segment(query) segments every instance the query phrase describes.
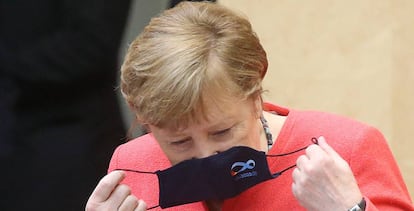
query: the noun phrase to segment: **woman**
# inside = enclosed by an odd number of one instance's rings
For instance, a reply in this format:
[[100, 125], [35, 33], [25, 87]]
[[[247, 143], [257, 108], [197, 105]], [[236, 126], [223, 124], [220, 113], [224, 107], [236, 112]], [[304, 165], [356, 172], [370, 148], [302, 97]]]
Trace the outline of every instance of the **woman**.
[[413, 210], [411, 199], [389, 147], [379, 131], [367, 125], [345, 118], [320, 112], [290, 110], [262, 101], [262, 81], [268, 67], [265, 53], [248, 20], [216, 4], [184, 2], [153, 19], [145, 29], [131, 45], [122, 68], [121, 88], [125, 98], [135, 113], [138, 121], [147, 127], [150, 133], [118, 147], [110, 163], [109, 174], [102, 179], [89, 199], [86, 210], [143, 210], [162, 207], [171, 210]]

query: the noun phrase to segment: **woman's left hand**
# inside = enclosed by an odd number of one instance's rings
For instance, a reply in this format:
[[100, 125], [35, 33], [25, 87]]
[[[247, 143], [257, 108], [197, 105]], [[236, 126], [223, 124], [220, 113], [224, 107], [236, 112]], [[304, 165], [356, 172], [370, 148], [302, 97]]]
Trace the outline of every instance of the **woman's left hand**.
[[360, 191], [355, 178], [347, 162], [332, 148], [327, 143], [323, 137], [318, 138], [319, 145], [313, 144], [306, 149], [306, 153], [298, 158], [296, 163], [297, 165], [292, 174], [293, 179], [292, 190], [294, 195], [302, 206], [311, 211], [315, 210], [347, 210], [349, 209], [361, 201], [362, 195]]

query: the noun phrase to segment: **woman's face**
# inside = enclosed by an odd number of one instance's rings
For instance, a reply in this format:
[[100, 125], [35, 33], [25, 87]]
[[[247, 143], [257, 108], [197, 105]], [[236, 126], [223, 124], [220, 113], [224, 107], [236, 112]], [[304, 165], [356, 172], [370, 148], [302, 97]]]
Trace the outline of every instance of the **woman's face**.
[[241, 102], [233, 101], [238, 103], [226, 103], [230, 105], [220, 105], [220, 110], [215, 103], [210, 103], [206, 102], [207, 107], [204, 109], [209, 119], [203, 118], [198, 122], [193, 121], [189, 123], [187, 127], [178, 129], [165, 127], [166, 128], [160, 128], [152, 125], [148, 125], [153, 135], [172, 164], [174, 165], [182, 161], [194, 158], [203, 158], [226, 150], [234, 146], [248, 146], [257, 150], [263, 150], [261, 146], [260, 135], [263, 129], [259, 118], [262, 111], [260, 97], [255, 100], [246, 100]]

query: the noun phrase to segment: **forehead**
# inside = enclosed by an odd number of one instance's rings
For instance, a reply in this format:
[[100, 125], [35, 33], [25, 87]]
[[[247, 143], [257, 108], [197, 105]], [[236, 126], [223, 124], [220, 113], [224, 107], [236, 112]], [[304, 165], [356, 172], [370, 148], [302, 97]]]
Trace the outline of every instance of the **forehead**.
[[176, 121], [173, 121], [163, 127], [164, 128], [170, 131], [181, 131], [186, 129], [190, 126], [208, 127], [212, 128], [243, 118], [243, 114], [249, 113], [249, 111], [253, 109], [253, 105], [250, 100], [242, 100], [233, 96], [223, 96], [223, 94], [219, 94], [212, 97], [207, 97], [200, 101], [199, 105], [191, 112], [183, 116]]

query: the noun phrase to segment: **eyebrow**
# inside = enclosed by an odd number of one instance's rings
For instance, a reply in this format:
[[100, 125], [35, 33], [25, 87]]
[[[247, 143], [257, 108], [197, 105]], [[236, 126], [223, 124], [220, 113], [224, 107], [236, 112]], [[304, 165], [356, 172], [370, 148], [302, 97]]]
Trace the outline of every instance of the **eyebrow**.
[[[235, 118], [227, 117], [223, 117], [222, 120], [214, 124], [207, 128], [207, 131], [211, 131], [218, 132], [223, 130], [234, 126], [235, 125], [240, 123], [242, 121], [240, 120], [236, 120]], [[222, 127], [224, 126], [225, 128]]]

